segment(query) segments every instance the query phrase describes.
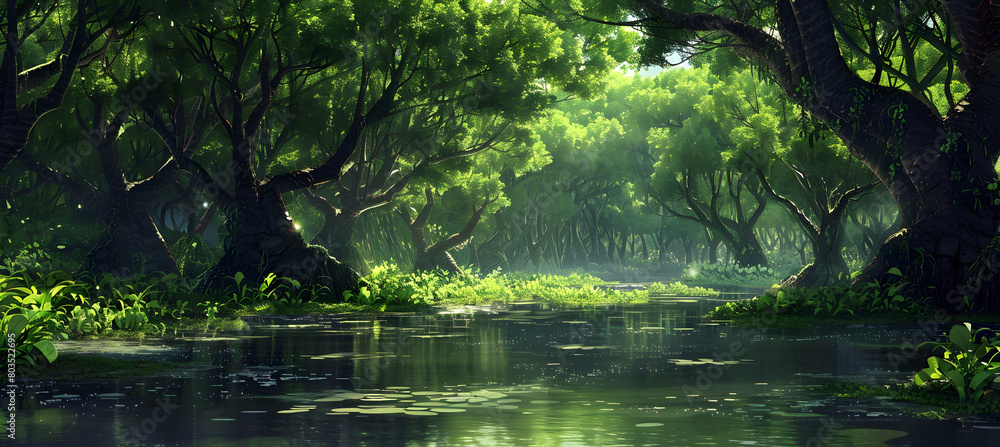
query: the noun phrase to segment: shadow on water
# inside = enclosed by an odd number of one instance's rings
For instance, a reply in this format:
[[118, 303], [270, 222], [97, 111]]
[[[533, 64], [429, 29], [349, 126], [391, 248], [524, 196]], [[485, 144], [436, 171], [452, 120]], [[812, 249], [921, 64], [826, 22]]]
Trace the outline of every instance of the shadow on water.
[[662, 296], [642, 305], [581, 311], [554, 311], [533, 303], [515, 304], [504, 310], [452, 311], [426, 315], [402, 314], [270, 317], [249, 318], [251, 330], [212, 338], [190, 336], [128, 344], [101, 341], [62, 345], [63, 352], [104, 350], [190, 363], [188, 367], [130, 380], [83, 382], [29, 382], [17, 414], [18, 440], [8, 445], [55, 446], [95, 445], [224, 446], [417, 445], [678, 445], [850, 446], [861, 445], [997, 445], [1000, 435], [998, 420], [929, 421], [911, 418], [905, 410], [916, 407], [873, 400], [842, 402], [809, 393], [804, 388], [834, 379], [884, 383], [901, 379], [920, 366], [914, 361], [894, 373], [887, 360], [888, 349], [871, 346], [896, 344], [914, 325], [857, 325], [809, 330], [742, 330], [699, 318], [721, 300]]

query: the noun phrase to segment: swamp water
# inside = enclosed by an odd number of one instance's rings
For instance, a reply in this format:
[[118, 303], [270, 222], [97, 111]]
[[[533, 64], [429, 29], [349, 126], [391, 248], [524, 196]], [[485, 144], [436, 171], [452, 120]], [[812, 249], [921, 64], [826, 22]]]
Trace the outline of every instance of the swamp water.
[[501, 310], [482, 308], [423, 315], [400, 314], [274, 317], [249, 318], [250, 330], [208, 337], [198, 334], [136, 342], [92, 341], [62, 343], [62, 353], [101, 352], [190, 363], [187, 367], [127, 380], [75, 382], [31, 381], [18, 398], [17, 440], [6, 445], [55, 446], [294, 446], [355, 445], [596, 446], [600, 445], [739, 446], [1000, 445], [1000, 422], [994, 418], [932, 421], [910, 417], [907, 411], [927, 408], [872, 399], [851, 401], [809, 394], [804, 388], [836, 379], [885, 384], [921, 367], [915, 359], [894, 372], [887, 357], [917, 325], [861, 325], [805, 330], [743, 330], [700, 320], [719, 300], [665, 297], [643, 305], [584, 311], [552, 311], [528, 302]]

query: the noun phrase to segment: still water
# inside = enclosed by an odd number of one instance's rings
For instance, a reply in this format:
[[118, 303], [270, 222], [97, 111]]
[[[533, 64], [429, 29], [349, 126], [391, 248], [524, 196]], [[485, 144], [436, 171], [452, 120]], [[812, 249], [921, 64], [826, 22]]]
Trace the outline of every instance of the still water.
[[327, 445], [502, 446], [739, 446], [1000, 445], [1000, 422], [995, 418], [931, 421], [909, 417], [907, 411], [927, 408], [875, 400], [837, 400], [807, 392], [807, 387], [836, 379], [888, 384], [921, 367], [917, 359], [893, 369], [888, 358], [917, 325], [856, 325], [812, 329], [748, 331], [700, 319], [718, 300], [665, 297], [645, 305], [577, 311], [554, 311], [532, 303], [426, 314], [254, 317], [247, 331], [223, 334], [190, 334], [138, 342], [64, 342], [60, 352], [95, 352], [187, 362], [190, 366], [143, 378], [92, 382], [29, 382], [19, 399], [22, 407], [17, 413], [17, 440], [6, 445], [57, 446], [323, 446]]

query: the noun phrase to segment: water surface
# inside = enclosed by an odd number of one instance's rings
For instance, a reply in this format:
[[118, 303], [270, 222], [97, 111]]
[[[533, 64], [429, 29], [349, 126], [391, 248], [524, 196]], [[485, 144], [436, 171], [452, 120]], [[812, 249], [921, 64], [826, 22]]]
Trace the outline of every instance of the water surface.
[[823, 446], [1000, 444], [1000, 422], [994, 418], [930, 421], [906, 416], [916, 407], [877, 400], [845, 401], [807, 393], [806, 387], [837, 379], [889, 384], [922, 366], [916, 359], [893, 369], [888, 355], [917, 325], [851, 325], [802, 330], [744, 330], [700, 319], [718, 300], [664, 297], [646, 305], [579, 311], [554, 311], [529, 302], [504, 309], [479, 308], [433, 314], [402, 314], [264, 317], [250, 318], [250, 329], [240, 333], [198, 334], [128, 343], [109, 341], [64, 343], [60, 352], [93, 352], [187, 362], [190, 366], [143, 378], [89, 382], [30, 382], [20, 390], [16, 445], [47, 446], [234, 446], [411, 445], [418, 446], [471, 445], [496, 446], [697, 445]]

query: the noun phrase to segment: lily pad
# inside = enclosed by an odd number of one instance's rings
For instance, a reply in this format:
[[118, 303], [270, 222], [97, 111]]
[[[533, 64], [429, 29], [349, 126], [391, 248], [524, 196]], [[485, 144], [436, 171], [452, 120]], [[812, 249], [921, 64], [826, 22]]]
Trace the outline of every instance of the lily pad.
[[454, 408], [442, 407], [440, 408], [432, 408], [430, 411], [438, 413], [456, 413], [465, 412], [466, 410], [462, 408]]
[[397, 414], [404, 413], [407, 411], [401, 408], [389, 407], [382, 407], [378, 408], [369, 408], [361, 409], [358, 413], [365, 414]]

